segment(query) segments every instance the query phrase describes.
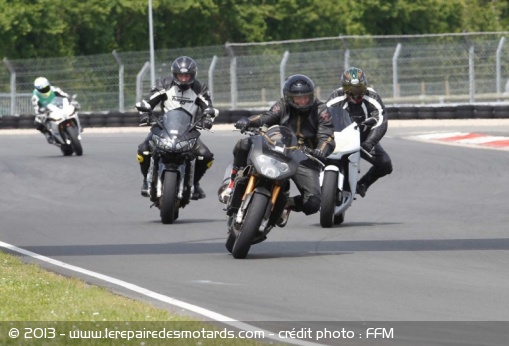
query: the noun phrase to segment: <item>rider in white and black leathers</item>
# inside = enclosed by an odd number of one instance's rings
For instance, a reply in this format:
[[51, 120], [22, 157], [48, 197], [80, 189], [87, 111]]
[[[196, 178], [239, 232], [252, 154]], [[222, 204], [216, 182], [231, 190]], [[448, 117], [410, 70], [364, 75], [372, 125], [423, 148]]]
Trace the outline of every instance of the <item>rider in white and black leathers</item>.
[[386, 108], [380, 96], [374, 89], [367, 86], [367, 78], [364, 72], [360, 68], [352, 67], [343, 72], [341, 79], [342, 87], [332, 92], [326, 102], [328, 107], [335, 106], [342, 107], [348, 111], [352, 120], [359, 124], [371, 117], [376, 119], [376, 124], [371, 127], [360, 126], [363, 131], [361, 134], [361, 147], [366, 151], [372, 155], [372, 157], [361, 151], [361, 157], [373, 165], [362, 178], [358, 182], [356, 192], [363, 197], [364, 197], [367, 190], [375, 181], [384, 176], [391, 173], [393, 169], [391, 160], [389, 156], [379, 143], [387, 131], [388, 123]]
[[[163, 113], [176, 108], [183, 108], [189, 112], [194, 116], [193, 120], [194, 122], [197, 115], [206, 114], [201, 125], [208, 130], [212, 127], [214, 119], [220, 112], [213, 107], [210, 92], [207, 86], [196, 78], [197, 72], [197, 64], [192, 58], [185, 56], [181, 56], [172, 63], [171, 70], [171, 76], [158, 80], [152, 89], [148, 97], [135, 105], [153, 109], [159, 104]], [[205, 198], [205, 194], [199, 185], [200, 180], [211, 165], [213, 161], [213, 154], [205, 144], [199, 138], [194, 149], [197, 157], [194, 180], [194, 192], [191, 199], [196, 199]], [[143, 196], [148, 196], [149, 187], [146, 179], [150, 165], [150, 156], [142, 153], [150, 151], [149, 144], [152, 134], [150, 133], [145, 140], [138, 148], [138, 160], [144, 178], [141, 192]], [[147, 113], [140, 112], [140, 124], [146, 124], [150, 121]]]
[[[259, 115], [254, 115], [248, 118], [244, 117], [235, 123], [235, 127], [243, 132], [250, 127], [272, 126], [277, 124], [287, 126], [294, 132], [298, 139], [299, 145], [308, 148], [307, 152], [323, 161], [334, 149], [335, 145], [332, 118], [325, 104], [315, 97], [315, 86], [311, 79], [305, 75], [297, 74], [289, 77], [285, 82], [283, 88], [284, 97], [280, 99], [267, 111]], [[321, 190], [319, 180], [319, 175], [321, 168], [318, 164], [309, 159], [300, 163], [297, 173], [292, 178], [301, 194], [291, 198], [287, 204], [282, 218], [277, 224], [282, 228], [286, 223], [290, 210], [301, 211], [307, 215], [318, 212], [321, 201]], [[251, 145], [251, 138], [245, 138], [238, 141], [233, 150], [234, 158], [230, 184], [220, 194], [219, 198], [222, 203], [226, 203], [227, 199], [231, 193], [237, 171], [247, 163], [247, 158]]]

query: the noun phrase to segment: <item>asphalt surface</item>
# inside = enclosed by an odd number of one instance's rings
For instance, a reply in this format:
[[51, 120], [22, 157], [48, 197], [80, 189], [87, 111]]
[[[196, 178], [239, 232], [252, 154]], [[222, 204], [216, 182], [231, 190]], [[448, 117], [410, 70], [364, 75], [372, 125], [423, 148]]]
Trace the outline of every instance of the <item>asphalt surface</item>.
[[[330, 229], [321, 229], [318, 214], [308, 216], [292, 212], [287, 228], [274, 228], [265, 242], [252, 246], [246, 260], [236, 260], [225, 250], [226, 229], [223, 207], [215, 196], [232, 155], [231, 151], [240, 134], [223, 125], [213, 133], [204, 133], [202, 138], [214, 153], [216, 159], [202, 183], [207, 199], [193, 202], [180, 212], [180, 218], [172, 225], [161, 225], [158, 210], [149, 208], [149, 200], [140, 196], [141, 176], [136, 159], [136, 148], [149, 129], [113, 133], [109, 130], [84, 129], [83, 138], [84, 156], [63, 157], [58, 148], [48, 145], [43, 137], [34, 131], [0, 132], [0, 241], [73, 265], [123, 280], [173, 298], [211, 310], [240, 321], [432, 321], [509, 321], [509, 274], [508, 195], [509, 151], [487, 150], [406, 140], [412, 134], [439, 131], [481, 131], [507, 136], [509, 127], [506, 122], [484, 124], [395, 122], [381, 143], [393, 159], [394, 172], [371, 187], [365, 198], [358, 198], [347, 212], [344, 224]], [[41, 263], [50, 269], [87, 280], [141, 300], [150, 299], [111, 284]]]

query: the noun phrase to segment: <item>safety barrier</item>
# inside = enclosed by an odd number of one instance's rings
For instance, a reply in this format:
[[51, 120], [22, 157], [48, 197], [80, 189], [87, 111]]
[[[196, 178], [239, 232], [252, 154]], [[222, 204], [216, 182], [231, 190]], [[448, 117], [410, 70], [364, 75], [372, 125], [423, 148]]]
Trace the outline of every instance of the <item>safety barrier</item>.
[[[446, 106], [387, 106], [388, 119], [478, 119], [501, 118], [509, 118], [509, 104], [496, 105], [482, 104], [466, 104], [468, 105]], [[137, 112], [127, 112], [123, 113], [116, 111], [101, 113], [80, 113], [80, 120], [83, 127], [129, 127], [138, 126], [139, 120], [139, 116]], [[22, 115], [18, 116], [0, 116], [0, 129], [11, 129], [34, 128], [34, 115]], [[261, 113], [260, 110], [220, 110], [220, 114], [214, 123], [221, 124], [234, 123], [243, 116], [248, 116]]]

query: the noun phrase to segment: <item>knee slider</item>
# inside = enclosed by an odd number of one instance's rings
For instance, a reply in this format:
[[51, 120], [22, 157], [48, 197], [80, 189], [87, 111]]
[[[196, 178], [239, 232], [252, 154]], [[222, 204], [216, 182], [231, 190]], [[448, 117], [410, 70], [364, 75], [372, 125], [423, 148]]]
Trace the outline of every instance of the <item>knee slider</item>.
[[302, 208], [302, 212], [306, 215], [314, 214], [314, 213], [318, 212], [320, 208], [321, 200], [319, 197], [312, 195], [303, 203]]

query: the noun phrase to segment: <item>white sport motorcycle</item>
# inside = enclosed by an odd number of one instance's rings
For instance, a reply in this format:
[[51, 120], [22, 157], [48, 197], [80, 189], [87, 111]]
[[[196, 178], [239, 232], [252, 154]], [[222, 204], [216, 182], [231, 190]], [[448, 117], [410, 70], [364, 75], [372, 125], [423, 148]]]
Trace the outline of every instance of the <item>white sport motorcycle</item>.
[[336, 145], [334, 151], [327, 158], [326, 166], [320, 175], [321, 191], [320, 223], [322, 227], [327, 228], [343, 223], [346, 211], [353, 202], [356, 191], [357, 182], [360, 172], [360, 167], [361, 151], [364, 151], [367, 155], [371, 155], [361, 148], [361, 126], [372, 126], [377, 123], [375, 118], [369, 118], [360, 125], [351, 121], [350, 117], [347, 111], [338, 107], [331, 107], [330, 110], [333, 115], [335, 132], [334, 133], [335, 141]]
[[54, 144], [60, 148], [64, 156], [70, 156], [74, 153], [78, 156], [83, 155], [83, 150], [81, 142], [81, 134], [82, 130], [79, 119], [77, 109], [80, 107], [76, 100], [76, 95], [73, 95], [71, 101], [67, 98], [59, 96], [56, 96], [46, 108], [43, 118], [41, 121], [46, 127], [48, 131], [54, 139]]

